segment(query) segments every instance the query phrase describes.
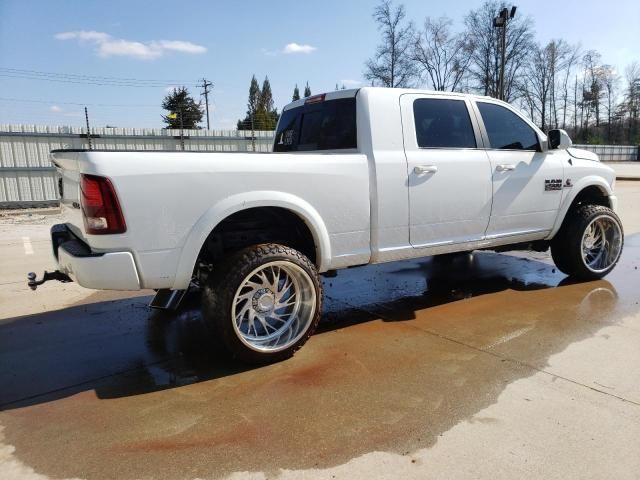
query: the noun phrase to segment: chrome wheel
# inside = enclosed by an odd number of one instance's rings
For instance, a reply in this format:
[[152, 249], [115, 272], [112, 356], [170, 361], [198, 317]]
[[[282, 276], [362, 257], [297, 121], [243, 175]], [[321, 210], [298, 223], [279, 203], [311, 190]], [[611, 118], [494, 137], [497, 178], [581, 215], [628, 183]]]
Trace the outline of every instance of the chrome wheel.
[[592, 272], [597, 273], [605, 271], [617, 262], [621, 252], [622, 246], [622, 233], [618, 222], [613, 218], [607, 215], [601, 215], [592, 220], [588, 225], [584, 232], [581, 243], [582, 257], [585, 266]]
[[313, 320], [316, 307], [316, 294], [313, 282], [308, 274], [296, 264], [284, 261], [273, 261], [260, 266], [247, 275], [238, 288], [232, 301], [232, 317], [236, 334], [243, 343], [253, 350], [261, 352], [275, 352], [286, 349], [296, 343], [307, 331]]

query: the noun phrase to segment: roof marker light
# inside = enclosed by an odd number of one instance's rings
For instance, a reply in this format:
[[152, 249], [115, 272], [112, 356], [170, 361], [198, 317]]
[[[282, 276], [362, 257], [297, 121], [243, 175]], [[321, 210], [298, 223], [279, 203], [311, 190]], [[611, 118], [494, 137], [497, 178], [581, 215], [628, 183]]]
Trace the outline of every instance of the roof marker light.
[[323, 94], [316, 95], [309, 97], [305, 100], [305, 104], [311, 104], [320, 103], [324, 101], [325, 99], [325, 95], [327, 95], [323, 93]]

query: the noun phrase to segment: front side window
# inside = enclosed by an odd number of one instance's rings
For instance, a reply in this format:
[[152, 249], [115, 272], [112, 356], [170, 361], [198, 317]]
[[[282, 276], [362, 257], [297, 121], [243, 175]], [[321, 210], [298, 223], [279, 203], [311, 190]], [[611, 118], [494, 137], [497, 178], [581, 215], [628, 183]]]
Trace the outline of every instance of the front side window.
[[416, 134], [418, 146], [422, 148], [476, 148], [476, 141], [472, 125], [467, 108], [463, 100], [442, 99], [431, 99], [423, 98], [414, 101], [413, 106]]
[[275, 137], [274, 146], [275, 152], [353, 149], [357, 148], [356, 111], [356, 103], [355, 98], [343, 98], [304, 105], [284, 111], [278, 125]]
[[512, 111], [499, 105], [482, 102], [477, 102], [478, 107], [480, 112], [488, 135], [491, 148], [496, 149], [525, 150], [538, 150], [538, 138], [534, 130], [522, 119]]

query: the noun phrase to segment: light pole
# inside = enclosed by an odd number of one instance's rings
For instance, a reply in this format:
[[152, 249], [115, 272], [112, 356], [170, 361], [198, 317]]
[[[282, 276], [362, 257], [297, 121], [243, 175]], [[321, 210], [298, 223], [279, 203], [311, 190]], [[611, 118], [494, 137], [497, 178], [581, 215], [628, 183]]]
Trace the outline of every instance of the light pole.
[[504, 76], [506, 53], [506, 30], [508, 21], [514, 18], [517, 6], [512, 6], [510, 10], [506, 7], [501, 9], [498, 15], [494, 19], [493, 26], [496, 28], [501, 28], [500, 46], [501, 54], [501, 61], [499, 73], [498, 93], [498, 97], [501, 101], [505, 99], [504, 90]]

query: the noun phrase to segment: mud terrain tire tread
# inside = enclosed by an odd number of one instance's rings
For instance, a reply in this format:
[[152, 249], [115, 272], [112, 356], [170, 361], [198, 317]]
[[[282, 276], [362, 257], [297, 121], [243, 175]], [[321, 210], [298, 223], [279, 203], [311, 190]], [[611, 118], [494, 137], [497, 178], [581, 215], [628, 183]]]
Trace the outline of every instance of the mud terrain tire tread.
[[[215, 267], [202, 291], [202, 309], [204, 321], [208, 323], [212, 329], [218, 345], [228, 356], [245, 363], [262, 365], [276, 362], [289, 358], [303, 346], [316, 329], [321, 316], [323, 295], [322, 287], [316, 267], [305, 255], [290, 247], [274, 243], [267, 243], [248, 247], [233, 254]], [[313, 282], [316, 292], [316, 307], [313, 318], [305, 334], [294, 344], [284, 350], [272, 353], [255, 351], [246, 346], [238, 337], [234, 329], [231, 314], [234, 295], [239, 285], [251, 271], [263, 264], [271, 261], [289, 261], [304, 269]]]
[[595, 217], [605, 214], [613, 218], [618, 223], [622, 236], [621, 250], [624, 244], [624, 234], [621, 221], [614, 211], [607, 207], [596, 205], [582, 205], [568, 213], [563, 225], [553, 239], [551, 245], [552, 259], [559, 270], [573, 278], [580, 280], [592, 280], [601, 278], [608, 274], [616, 265], [620, 257], [610, 266], [602, 272], [594, 272], [587, 268], [582, 259], [582, 237], [586, 228]]

